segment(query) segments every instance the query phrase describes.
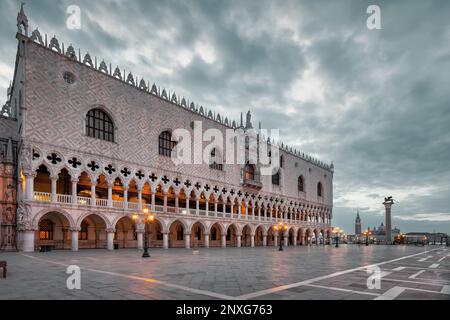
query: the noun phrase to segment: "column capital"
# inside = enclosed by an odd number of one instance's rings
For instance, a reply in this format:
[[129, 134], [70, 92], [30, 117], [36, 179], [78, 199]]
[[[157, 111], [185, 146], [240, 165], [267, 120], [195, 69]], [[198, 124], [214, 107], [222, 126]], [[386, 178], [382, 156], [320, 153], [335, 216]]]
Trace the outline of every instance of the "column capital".
[[140, 224], [136, 224], [136, 233], [145, 233], [145, 225], [143, 224], [138, 223]]
[[115, 233], [116, 231], [116, 229], [114, 228], [107, 228], [106, 231], [106, 233]]
[[72, 232], [80, 232], [81, 230], [81, 228], [75, 227], [71, 228], [69, 228], [69, 231]]
[[27, 178], [34, 178], [32, 179], [36, 178], [37, 174], [35, 171], [27, 171], [29, 170], [25, 171], [22, 172], [26, 179]]

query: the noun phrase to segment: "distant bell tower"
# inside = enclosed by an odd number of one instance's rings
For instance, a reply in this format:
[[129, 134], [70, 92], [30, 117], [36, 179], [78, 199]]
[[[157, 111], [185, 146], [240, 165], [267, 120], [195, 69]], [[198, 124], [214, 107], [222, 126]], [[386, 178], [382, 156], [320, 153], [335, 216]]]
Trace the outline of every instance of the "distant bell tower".
[[355, 220], [355, 235], [360, 235], [361, 233], [361, 221], [359, 213], [359, 210], [357, 213], [357, 216]]

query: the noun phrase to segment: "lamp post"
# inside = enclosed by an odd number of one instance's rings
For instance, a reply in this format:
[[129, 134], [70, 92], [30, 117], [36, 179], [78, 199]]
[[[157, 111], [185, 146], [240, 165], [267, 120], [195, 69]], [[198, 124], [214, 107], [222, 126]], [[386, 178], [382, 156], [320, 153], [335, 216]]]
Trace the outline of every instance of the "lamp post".
[[336, 242], [335, 247], [338, 248], [339, 246], [339, 235], [341, 231], [339, 227], [335, 227], [333, 230], [333, 234], [335, 234], [335, 240]]
[[[146, 209], [143, 209], [143, 216], [140, 221], [139, 218], [140, 218], [138, 214], [134, 214], [133, 216], [133, 220], [137, 223], [139, 222], [144, 224], [146, 226], [151, 224], [154, 223], [155, 219], [155, 215], [151, 213], [150, 212], [148, 208], [144, 208]], [[148, 258], [150, 257], [149, 250], [149, 243], [148, 234], [146, 230], [146, 228], [144, 228], [144, 252], [142, 256], [142, 258]]]
[[289, 226], [281, 221], [273, 227], [276, 232], [277, 230], [280, 235], [280, 241], [279, 251], [283, 251], [283, 250], [284, 232], [288, 230]]

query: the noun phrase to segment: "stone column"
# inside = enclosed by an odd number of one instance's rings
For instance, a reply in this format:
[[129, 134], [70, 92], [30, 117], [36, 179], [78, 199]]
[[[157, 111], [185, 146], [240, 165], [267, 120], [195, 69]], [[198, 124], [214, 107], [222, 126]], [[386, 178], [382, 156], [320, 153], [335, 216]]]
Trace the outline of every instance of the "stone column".
[[190, 213], [189, 202], [189, 198], [190, 197], [186, 196], [186, 209], [188, 213]]
[[218, 215], [218, 202], [219, 201], [215, 200], [214, 205], [214, 209], [215, 217], [219, 216]]
[[164, 213], [167, 213], [167, 204], [168, 196], [167, 192], [164, 192], [163, 201], [163, 209]]
[[294, 242], [294, 246], [297, 246], [297, 235], [295, 232], [293, 239]]
[[205, 199], [205, 206], [206, 216], [209, 216], [209, 196], [208, 199]]
[[138, 250], [142, 250], [144, 246], [143, 247], [144, 238], [143, 240], [144, 235], [144, 232], [137, 232], [137, 248]]
[[71, 232], [71, 248], [73, 252], [77, 252], [79, 249], [79, 245], [78, 241], [79, 235], [79, 229], [77, 228], [75, 228], [70, 230]]
[[91, 206], [96, 206], [96, 182], [92, 182], [91, 180]]
[[199, 200], [197, 197], [196, 202], [196, 215], [199, 215]]
[[26, 191], [25, 198], [25, 199], [30, 201], [34, 200], [34, 180], [35, 176], [31, 175], [26, 175], [26, 180], [25, 178], [26, 184], [26, 188], [25, 193]]
[[152, 189], [151, 193], [152, 191], [151, 198], [151, 204], [152, 212], [155, 212], [155, 193]]
[[109, 208], [112, 208], [113, 206], [112, 193], [113, 183], [108, 183], [108, 202], [107, 204]]
[[249, 207], [248, 203], [245, 203], [245, 219], [248, 220], [249, 218]]
[[179, 194], [175, 194], [175, 212], [178, 213], [179, 213]]
[[385, 243], [389, 245], [392, 244], [392, 237], [391, 212], [392, 205], [394, 204], [392, 197], [388, 197], [390, 198], [386, 198], [384, 203], [383, 204], [385, 207], [385, 224], [386, 230]]
[[278, 236], [276, 233], [274, 236], [274, 246], [277, 247], [278, 245]]
[[128, 191], [129, 187], [124, 185], [123, 190], [124, 188], [124, 198], [123, 196], [124, 208], [127, 209], [128, 209]]
[[226, 215], [226, 204], [224, 201], [222, 210], [223, 212], [223, 217], [227, 216]]
[[241, 248], [241, 241], [242, 235], [237, 235], [236, 238], [237, 242], [236, 244], [237, 248]]
[[204, 244], [205, 248], [209, 248], [209, 236], [211, 235], [207, 234], [204, 234]]
[[255, 246], [255, 234], [251, 234], [251, 247], [254, 248]]
[[163, 249], [167, 249], [165, 250], [169, 249], [169, 234], [167, 233], [163, 233]]
[[56, 203], [57, 201], [57, 184], [58, 176], [51, 176], [51, 202]]
[[137, 241], [137, 249], [142, 250], [144, 247], [144, 241], [145, 225], [143, 224], [138, 224], [136, 225]]
[[267, 235], [263, 235], [263, 247], [267, 247]]
[[22, 242], [22, 251], [25, 252], [34, 252], [35, 248], [34, 249], [35, 243], [35, 230], [25, 230], [21, 232]]
[[289, 235], [287, 231], [284, 235], [284, 239], [283, 237], [284, 242], [284, 246], [286, 247], [290, 244], [288, 242], [289, 238]]
[[142, 187], [138, 187], [138, 210], [141, 211], [142, 211], [143, 207], [142, 200]]
[[222, 248], [226, 248], [226, 235], [221, 235], [221, 244]]
[[255, 217], [255, 208], [253, 203], [252, 206], [252, 211], [251, 212], [252, 216], [252, 220], [256, 220]]
[[113, 251], [114, 249], [114, 237], [115, 229], [109, 228], [106, 230], [107, 234], [107, 248], [109, 251]]
[[72, 204], [76, 205], [78, 202], [77, 195], [78, 197], [77, 189], [78, 179], [74, 180], [71, 180], [72, 184]]
[[190, 249], [190, 238], [191, 234], [189, 233], [185, 233], [184, 235], [185, 247], [186, 249]]

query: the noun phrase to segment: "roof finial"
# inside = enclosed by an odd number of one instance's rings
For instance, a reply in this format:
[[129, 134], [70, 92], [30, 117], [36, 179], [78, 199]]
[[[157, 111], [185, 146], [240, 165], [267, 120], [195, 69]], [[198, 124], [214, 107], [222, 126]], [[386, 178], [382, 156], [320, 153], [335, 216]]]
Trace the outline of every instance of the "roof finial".
[[[24, 11], [24, 7], [25, 3], [23, 2], [22, 1], [20, 12], [18, 13], [17, 20], [18, 33], [19, 33], [28, 37], [28, 19]], [[22, 26], [23, 28], [25, 30], [22, 30]]]
[[251, 114], [250, 110], [249, 110], [246, 117], [246, 122], [245, 129], [253, 129], [253, 127], [251, 121]]
[[243, 121], [243, 114], [241, 111], [241, 113], [240, 128], [244, 128]]

